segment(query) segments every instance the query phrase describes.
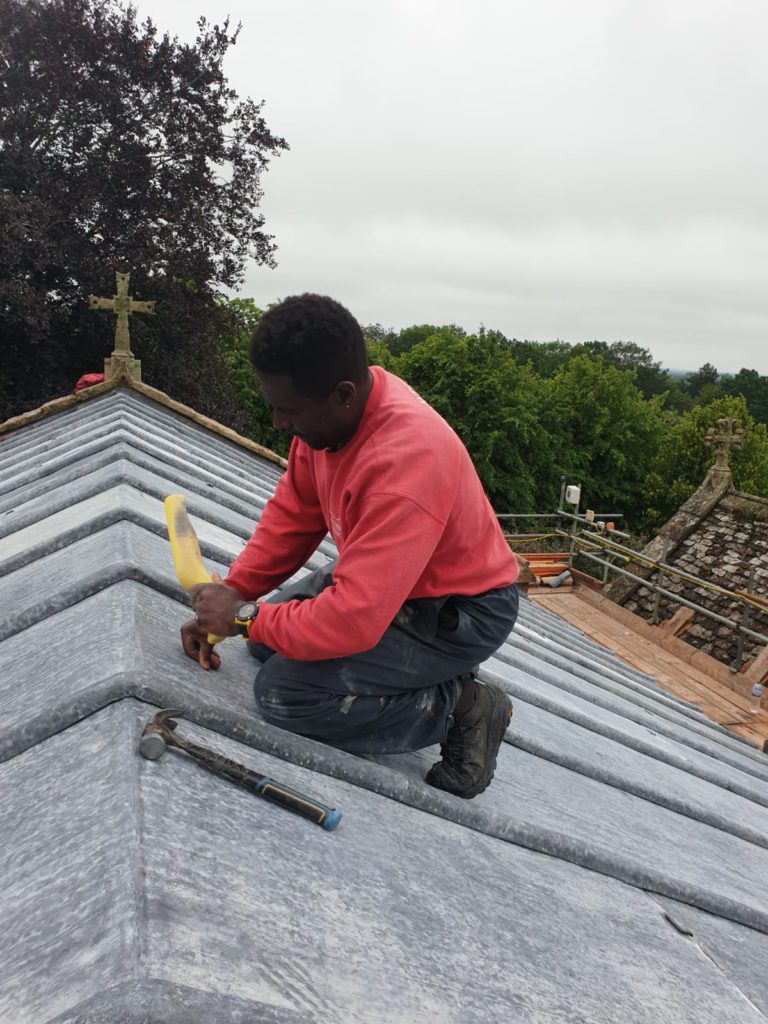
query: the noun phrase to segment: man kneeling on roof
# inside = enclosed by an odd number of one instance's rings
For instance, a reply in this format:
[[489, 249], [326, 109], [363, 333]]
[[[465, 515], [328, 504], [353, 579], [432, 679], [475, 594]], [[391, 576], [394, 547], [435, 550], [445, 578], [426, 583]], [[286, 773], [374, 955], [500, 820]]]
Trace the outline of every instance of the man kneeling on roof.
[[[247, 636], [250, 651], [260, 663], [254, 693], [265, 720], [277, 726], [356, 753], [399, 753], [441, 743], [441, 759], [426, 774], [430, 785], [470, 799], [488, 786], [512, 712], [511, 702], [502, 689], [477, 681], [476, 670], [504, 641], [516, 621], [518, 598], [514, 583], [518, 570], [465, 447], [449, 425], [403, 381], [380, 367], [368, 367], [363, 332], [351, 313], [331, 298], [308, 294], [288, 298], [264, 314], [252, 335], [250, 357], [275, 426], [292, 435], [288, 466], [246, 547], [233, 563], [225, 581], [194, 587], [191, 602], [197, 617], [181, 626], [183, 650], [205, 669], [220, 667], [219, 654], [207, 643], [207, 634]], [[329, 531], [338, 549], [338, 559], [263, 600], [303, 566]]]

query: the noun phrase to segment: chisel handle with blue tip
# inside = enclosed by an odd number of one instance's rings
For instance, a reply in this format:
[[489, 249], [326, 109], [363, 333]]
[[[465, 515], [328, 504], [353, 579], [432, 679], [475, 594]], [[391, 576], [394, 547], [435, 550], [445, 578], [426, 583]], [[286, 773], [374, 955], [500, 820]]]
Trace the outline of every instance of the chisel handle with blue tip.
[[172, 716], [180, 716], [184, 713], [177, 709], [167, 709], [157, 713], [146, 726], [141, 737], [140, 751], [144, 757], [154, 760], [160, 757], [168, 747], [174, 747], [181, 750], [213, 771], [224, 775], [231, 780], [259, 796], [294, 812], [312, 821], [328, 831], [335, 829], [342, 817], [341, 812], [329, 807], [247, 767], [223, 755], [185, 739], [175, 732], [177, 725]]

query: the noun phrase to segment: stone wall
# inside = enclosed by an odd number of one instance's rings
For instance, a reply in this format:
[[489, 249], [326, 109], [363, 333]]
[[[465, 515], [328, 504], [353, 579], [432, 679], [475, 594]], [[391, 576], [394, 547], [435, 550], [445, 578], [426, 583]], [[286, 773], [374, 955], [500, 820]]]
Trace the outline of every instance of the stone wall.
[[[667, 563], [732, 591], [747, 589], [750, 573], [754, 571], [754, 593], [768, 599], [768, 500], [729, 490], [668, 556]], [[732, 628], [696, 613], [684, 640], [721, 661], [731, 665], [738, 654], [738, 633]], [[725, 617], [740, 621], [743, 606], [728, 597], [666, 575], [661, 583], [665, 588]], [[655, 596], [646, 586], [640, 586], [622, 601], [623, 606], [647, 619], [652, 619]], [[768, 612], [751, 609], [747, 626], [768, 636]], [[747, 661], [757, 656], [765, 645], [745, 636], [742, 658]], [[670, 618], [681, 606], [662, 596], [659, 607], [659, 621]], [[658, 583], [658, 572], [648, 578]]]

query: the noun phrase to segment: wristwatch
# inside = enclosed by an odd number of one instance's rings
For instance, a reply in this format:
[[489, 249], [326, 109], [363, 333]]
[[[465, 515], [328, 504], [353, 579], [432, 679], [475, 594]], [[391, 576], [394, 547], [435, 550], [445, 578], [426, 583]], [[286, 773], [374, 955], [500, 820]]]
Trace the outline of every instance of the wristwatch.
[[258, 606], [256, 602], [246, 602], [239, 607], [235, 614], [234, 623], [237, 628], [239, 633], [243, 638], [248, 639], [249, 635], [250, 626], [257, 616], [258, 612]]

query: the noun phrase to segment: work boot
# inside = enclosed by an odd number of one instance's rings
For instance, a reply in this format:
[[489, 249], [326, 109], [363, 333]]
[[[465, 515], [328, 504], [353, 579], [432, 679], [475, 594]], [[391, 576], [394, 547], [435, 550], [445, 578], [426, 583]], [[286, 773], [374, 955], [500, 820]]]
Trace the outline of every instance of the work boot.
[[445, 741], [441, 745], [442, 760], [433, 765], [426, 777], [426, 782], [435, 787], [469, 799], [484, 791], [493, 777], [498, 752], [512, 716], [512, 704], [506, 694], [496, 686], [476, 682], [477, 690], [475, 701], [468, 710], [462, 713], [455, 712]]

